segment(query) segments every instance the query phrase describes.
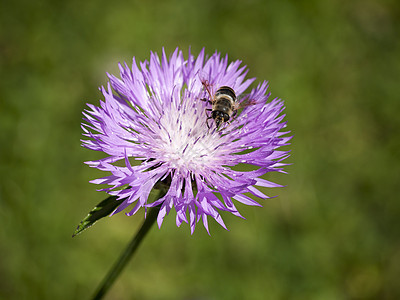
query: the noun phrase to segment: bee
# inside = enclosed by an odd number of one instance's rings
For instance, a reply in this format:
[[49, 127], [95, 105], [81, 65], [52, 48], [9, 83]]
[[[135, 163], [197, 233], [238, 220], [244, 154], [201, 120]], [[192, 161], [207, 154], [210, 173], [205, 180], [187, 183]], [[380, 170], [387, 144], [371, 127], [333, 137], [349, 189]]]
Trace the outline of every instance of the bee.
[[229, 121], [237, 115], [238, 109], [243, 108], [246, 106], [256, 104], [251, 101], [244, 101], [239, 103], [235, 91], [231, 87], [227, 86], [222, 86], [217, 89], [214, 96], [211, 91], [211, 87], [207, 80], [202, 80], [202, 83], [206, 90], [211, 100], [204, 98], [200, 100], [205, 101], [212, 105], [212, 108], [207, 108], [206, 111], [211, 111], [211, 115], [207, 117], [206, 123], [209, 129], [208, 119], [215, 119], [216, 128], [219, 129], [220, 125], [225, 122], [230, 123]]

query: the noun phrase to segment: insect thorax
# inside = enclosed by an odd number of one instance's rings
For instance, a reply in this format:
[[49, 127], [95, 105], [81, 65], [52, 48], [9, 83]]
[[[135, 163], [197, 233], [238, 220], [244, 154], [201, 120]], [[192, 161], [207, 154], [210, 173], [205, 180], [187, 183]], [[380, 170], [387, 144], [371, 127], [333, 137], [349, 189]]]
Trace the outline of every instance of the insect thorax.
[[215, 111], [221, 111], [230, 114], [233, 109], [233, 104], [234, 104], [231, 98], [226, 96], [227, 95], [219, 95], [221, 96], [217, 96], [212, 106], [212, 110]]

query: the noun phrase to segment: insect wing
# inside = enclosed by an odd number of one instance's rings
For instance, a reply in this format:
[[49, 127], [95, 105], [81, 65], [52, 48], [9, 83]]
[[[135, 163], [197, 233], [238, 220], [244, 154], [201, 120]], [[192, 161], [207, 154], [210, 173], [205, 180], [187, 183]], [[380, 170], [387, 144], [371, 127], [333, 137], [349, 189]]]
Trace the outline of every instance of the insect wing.
[[237, 110], [246, 108], [247, 107], [254, 105], [257, 103], [254, 99], [250, 98], [250, 94], [242, 94], [238, 96], [236, 100], [236, 105], [235, 105]]

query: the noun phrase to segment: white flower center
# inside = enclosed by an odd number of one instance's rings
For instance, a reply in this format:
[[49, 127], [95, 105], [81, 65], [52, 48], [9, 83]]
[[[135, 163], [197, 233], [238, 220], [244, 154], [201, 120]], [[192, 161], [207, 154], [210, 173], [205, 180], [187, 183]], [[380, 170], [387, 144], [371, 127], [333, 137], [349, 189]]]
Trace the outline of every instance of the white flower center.
[[[166, 108], [160, 122], [162, 128], [159, 133], [161, 139], [160, 144], [156, 146], [162, 157], [161, 159], [169, 164], [173, 168], [180, 170], [198, 171], [206, 167], [213, 166], [216, 162], [218, 157], [217, 152], [217, 147], [221, 142], [219, 134], [208, 128], [206, 121], [207, 117], [204, 107], [199, 103], [190, 103], [190, 100], [186, 100], [177, 109], [176, 107]], [[208, 120], [211, 126], [213, 120]]]

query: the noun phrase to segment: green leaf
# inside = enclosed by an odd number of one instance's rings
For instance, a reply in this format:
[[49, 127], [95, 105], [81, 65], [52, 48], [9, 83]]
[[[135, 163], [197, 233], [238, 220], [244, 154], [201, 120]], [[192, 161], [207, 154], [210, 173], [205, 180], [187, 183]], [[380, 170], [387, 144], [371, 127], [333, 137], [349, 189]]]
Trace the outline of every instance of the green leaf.
[[116, 196], [110, 196], [101, 202], [89, 212], [89, 213], [80, 223], [72, 236], [73, 237], [79, 234], [83, 231], [95, 224], [98, 220], [111, 214], [117, 207], [123, 203], [124, 199], [119, 200], [118, 201]]

